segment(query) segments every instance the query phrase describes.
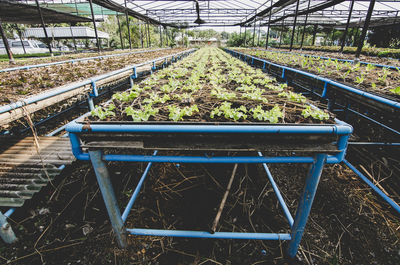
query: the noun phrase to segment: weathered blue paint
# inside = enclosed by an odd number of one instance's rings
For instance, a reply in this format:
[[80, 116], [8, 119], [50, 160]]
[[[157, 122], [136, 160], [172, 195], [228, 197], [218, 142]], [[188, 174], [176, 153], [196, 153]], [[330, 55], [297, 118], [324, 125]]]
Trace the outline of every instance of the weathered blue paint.
[[348, 167], [355, 173], [371, 188], [382, 198], [396, 211], [399, 213], [400, 213], [400, 206], [395, 202], [381, 190], [375, 185], [364, 175], [356, 168], [350, 163], [345, 159], [343, 161], [346, 166]]
[[[147, 166], [134, 191], [124, 211], [122, 215], [122, 221], [125, 222], [129, 214], [138, 195], [145, 180], [152, 165], [152, 162], [149, 162]], [[153, 154], [153, 156], [157, 155], [157, 151], [156, 150]]]
[[216, 232], [212, 234], [210, 232], [202, 231], [192, 231], [172, 230], [150, 229], [143, 229], [135, 228], [133, 229], [127, 229], [127, 232], [133, 235], [152, 236], [161, 236], [178, 237], [201, 238], [227, 239], [235, 239], [258, 240], [290, 240], [291, 238], [290, 234], [282, 233], [257, 233], [235, 232]]
[[[294, 220], [284, 200], [276, 183], [274, 180], [272, 175], [268, 167], [264, 162], [263, 164], [262, 164], [266, 172], [268, 178], [270, 182], [272, 187], [285, 215], [285, 216], [289, 223], [290, 227], [292, 227], [294, 222]], [[257, 152], [259, 156], [263, 156], [261, 152]]]
[[102, 160], [102, 155], [100, 149], [95, 151], [89, 151], [90, 157], [96, 176], [105, 204], [107, 210], [110, 218], [111, 224], [117, 240], [119, 247], [124, 248], [127, 246], [125, 229], [121, 218], [121, 214], [119, 208], [112, 185], [109, 173], [105, 163]]
[[289, 242], [288, 249], [288, 255], [291, 257], [295, 257], [306, 225], [311, 208], [316, 192], [320, 178], [326, 159], [326, 154], [317, 154], [315, 161], [312, 165], [309, 173], [306, 179], [304, 190], [300, 198], [299, 204], [297, 209], [295, 218], [291, 233], [291, 238], [293, 239]]

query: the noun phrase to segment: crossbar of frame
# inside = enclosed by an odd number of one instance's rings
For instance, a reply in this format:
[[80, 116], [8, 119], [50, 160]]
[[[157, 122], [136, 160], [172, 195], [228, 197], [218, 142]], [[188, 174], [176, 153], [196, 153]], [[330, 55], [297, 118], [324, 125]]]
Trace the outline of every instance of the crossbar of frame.
[[[193, 231], [171, 230], [149, 229], [134, 228], [126, 230], [133, 235], [162, 236], [184, 237], [201, 238], [220, 238], [243, 239], [251, 239], [274, 240], [290, 240], [290, 234], [274, 233], [245, 233], [223, 232], [212, 233], [204, 231]], [[133, 206], [152, 165], [152, 162], [149, 162], [140, 179], [121, 217], [124, 224]], [[269, 179], [287, 220], [291, 228], [294, 222], [293, 218], [268, 168], [264, 162], [263, 165]], [[157, 150], [153, 152], [153, 156], [157, 155], [158, 151]], [[257, 152], [259, 156], [263, 156], [261, 152]]]
[[[264, 163], [262, 164], [269, 180], [271, 184], [276, 196], [283, 211], [287, 220], [288, 220], [290, 227], [292, 227], [294, 222], [294, 220], [287, 206], [273, 177], [266, 163]], [[260, 152], [258, 152], [258, 155], [261, 157], [264, 155]]]
[[[125, 223], [126, 220], [140, 191], [141, 188], [147, 176], [152, 165], [152, 162], [149, 162], [136, 187], [125, 209], [121, 217], [124, 223]], [[154, 151], [153, 156], [156, 156], [158, 151], [156, 151], [158, 150]]]
[[143, 236], [161, 236], [176, 237], [199, 238], [229, 239], [235, 239], [258, 240], [291, 240], [291, 235], [288, 233], [256, 233], [234, 232], [218, 232], [212, 233], [205, 231], [169, 230], [155, 229], [127, 228], [127, 232], [132, 235]]

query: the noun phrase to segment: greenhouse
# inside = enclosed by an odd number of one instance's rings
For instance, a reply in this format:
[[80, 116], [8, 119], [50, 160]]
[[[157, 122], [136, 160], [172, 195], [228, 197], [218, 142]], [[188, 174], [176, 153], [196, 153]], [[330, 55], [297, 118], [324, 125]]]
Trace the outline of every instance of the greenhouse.
[[0, 260], [5, 264], [378, 264], [400, 264], [400, 1], [390, 0], [177, 0], [173, 1], [111, 0], [0, 0], [0, 235], [2, 242]]

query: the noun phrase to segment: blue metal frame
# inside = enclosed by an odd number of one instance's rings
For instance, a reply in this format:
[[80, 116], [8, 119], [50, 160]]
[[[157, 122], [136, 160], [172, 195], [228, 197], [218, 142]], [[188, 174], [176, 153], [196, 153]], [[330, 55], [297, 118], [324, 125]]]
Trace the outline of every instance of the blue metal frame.
[[[84, 160], [91, 160], [95, 171], [118, 243], [122, 247], [126, 247], [126, 233], [134, 235], [163, 236], [179, 237], [210, 238], [248, 239], [259, 240], [289, 240], [288, 256], [294, 257], [296, 253], [305, 227], [322, 170], [326, 163], [338, 163], [342, 161], [346, 151], [348, 138], [352, 132], [352, 127], [345, 123], [337, 120], [335, 125], [200, 125], [182, 125], [176, 124], [172, 125], [128, 124], [96, 124], [84, 125], [76, 121], [69, 124], [66, 129], [69, 133], [73, 152], [77, 159]], [[220, 232], [212, 233], [205, 231], [191, 231], [130, 228], [124, 228], [124, 224], [131, 210], [151, 167], [153, 162], [166, 163], [262, 163], [268, 178], [272, 185], [290, 227], [291, 233], [254, 233]], [[245, 134], [254, 133], [269, 135], [286, 134], [309, 135], [314, 133], [336, 135], [337, 139], [336, 146], [339, 152], [335, 155], [321, 154], [314, 156], [289, 156], [265, 157], [260, 153], [256, 156], [217, 157], [201, 156], [159, 156], [156, 151], [151, 155], [117, 154], [102, 154], [101, 150], [91, 151], [87, 153], [82, 151], [80, 136], [86, 133], [114, 133], [116, 132], [132, 133], [141, 132], [149, 132], [162, 134], [175, 133], [222, 133], [226, 134], [235, 133]], [[294, 220], [270, 172], [266, 163], [310, 163], [311, 167]], [[121, 215], [116, 201], [109, 174], [105, 165], [105, 161], [149, 162], [124, 211]]]
[[[307, 88], [301, 87], [304, 89], [315, 95], [327, 99], [327, 89], [328, 84], [334, 84], [335, 86], [373, 100], [387, 105], [396, 110], [400, 109], [400, 102], [394, 101], [356, 89], [322, 77], [292, 68], [273, 63], [263, 59], [231, 50], [225, 49], [226, 52], [243, 60], [248, 61], [250, 58], [253, 65], [255, 59], [263, 63], [263, 69], [266, 69], [266, 65], [272, 65], [282, 69], [282, 79], [285, 79], [285, 70], [289, 70], [314, 79], [324, 82], [324, 88], [321, 94]], [[396, 211], [400, 213], [400, 206], [384, 193], [376, 186], [356, 168], [346, 160], [344, 158], [343, 162], [355, 173], [382, 198]], [[343, 108], [343, 111], [349, 111], [395, 134], [400, 135], [400, 131], [392, 128], [364, 114], [350, 108], [350, 105], [344, 106], [335, 103], [335, 105]], [[385, 143], [369, 143], [369, 144], [394, 146], [397, 144]], [[392, 69], [400, 68], [398, 67], [372, 64], [378, 67], [386, 67]], [[328, 109], [333, 108], [331, 100], [328, 99]], [[321, 58], [325, 60], [330, 58]], [[363, 62], [366, 64], [371, 64], [369, 63]]]
[[344, 158], [343, 163], [357, 175], [371, 188], [381, 197], [397, 212], [400, 213], [400, 206], [397, 204], [388, 196], [381, 190], [375, 185], [364, 175], [354, 166], [345, 159]]
[[[0, 236], [4, 242], [9, 243], [15, 242], [17, 240], [10, 225], [8, 224], [7, 219], [15, 212], [16, 208], [9, 208], [4, 214], [0, 212], [0, 230], [2, 225], [4, 230], [0, 231]], [[176, 56], [180, 59], [195, 51], [193, 50], [185, 51], [180, 53], [159, 58], [137, 65], [133, 66], [133, 75], [130, 76], [130, 80], [136, 79], [142, 72], [138, 73], [136, 68], [150, 62], [152, 66], [152, 71], [157, 70], [156, 61], [162, 60], [163, 62], [161, 67], [165, 67], [168, 63], [168, 58]], [[100, 79], [88, 79], [92, 87], [92, 91], [89, 93], [89, 97], [88, 102], [90, 110], [94, 109], [94, 104], [93, 99], [99, 96], [99, 89], [96, 84], [96, 80]], [[53, 136], [57, 134], [66, 128], [68, 124], [67, 124], [47, 134], [46, 136]], [[88, 116], [91, 112], [88, 112], [73, 120], [73, 122]], [[58, 168], [60, 169], [64, 169], [66, 165], [63, 165]], [[37, 66], [40, 67], [45, 66], [45, 64]], [[139, 186], [137, 193], [141, 190]], [[0, 108], [1, 111], [7, 111]], [[98, 57], [94, 57], [91, 59], [95, 59]], [[106, 56], [98, 56], [101, 57], [108, 57]], [[138, 53], [137, 51], [133, 53]], [[133, 206], [134, 199], [132, 203]], [[151, 163], [148, 164], [151, 166]], [[172, 59], [170, 62], [172, 63]]]

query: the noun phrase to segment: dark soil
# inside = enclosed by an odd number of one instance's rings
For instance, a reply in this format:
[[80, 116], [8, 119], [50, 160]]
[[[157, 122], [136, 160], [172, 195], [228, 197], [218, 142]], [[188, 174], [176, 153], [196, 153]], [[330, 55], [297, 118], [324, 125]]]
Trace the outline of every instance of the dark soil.
[[[399, 264], [400, 257], [398, 241], [400, 237], [398, 216], [394, 216], [350, 171], [339, 166], [326, 166], [319, 187], [297, 258], [291, 261], [284, 257], [286, 242], [243, 240], [222, 240], [144, 237], [130, 237], [128, 250], [119, 250], [112, 235], [109, 221], [90, 163], [76, 162], [65, 170], [53, 184], [57, 189], [49, 185], [14, 214], [10, 221], [19, 239], [13, 246], [2, 246], [0, 257], [3, 261], [18, 264], [283, 264], [287, 263], [310, 264]], [[209, 230], [234, 165], [154, 164], [127, 221], [127, 227]], [[289, 228], [261, 166], [251, 165], [239, 165], [234, 181], [217, 230], [228, 231], [288, 232]], [[308, 167], [300, 165], [271, 165], [270, 169], [293, 215]], [[139, 163], [123, 164], [112, 163], [109, 167], [121, 210], [123, 210], [145, 166]]]
[[[29, 65], [32, 65], [46, 63], [62, 61], [66, 60], [84, 58], [101, 56], [115, 54], [125, 53], [132, 52], [128, 49], [124, 50], [106, 51], [99, 53], [96, 51], [80, 53], [71, 53], [62, 55], [42, 57], [36, 58], [35, 57], [27, 58], [15, 59], [14, 64], [11, 64], [7, 61], [0, 61], [0, 69]], [[134, 52], [138, 51], [147, 50], [146, 49], [133, 49]]]

